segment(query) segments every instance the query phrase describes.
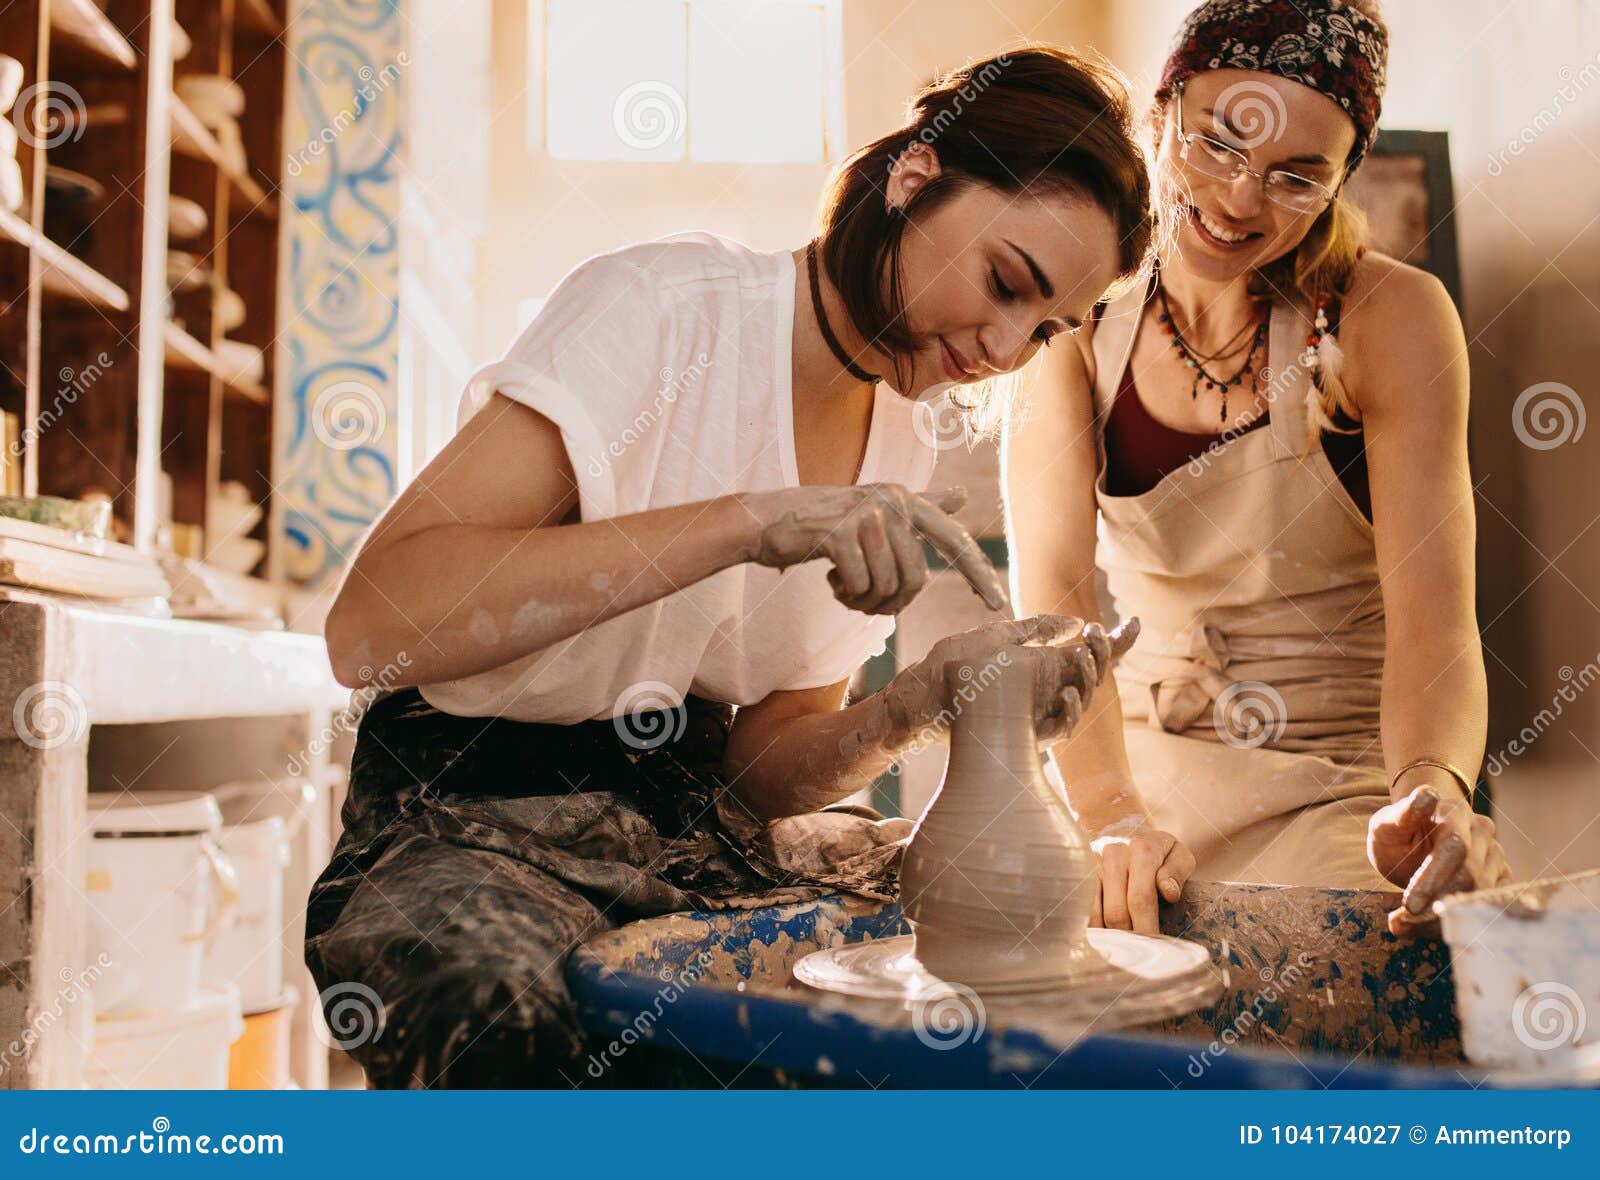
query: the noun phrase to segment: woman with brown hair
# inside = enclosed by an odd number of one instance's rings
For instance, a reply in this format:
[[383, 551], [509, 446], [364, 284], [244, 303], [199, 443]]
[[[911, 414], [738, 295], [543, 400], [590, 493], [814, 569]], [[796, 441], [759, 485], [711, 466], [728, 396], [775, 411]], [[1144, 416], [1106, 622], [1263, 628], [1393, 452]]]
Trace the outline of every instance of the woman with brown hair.
[[907, 746], [941, 728], [941, 667], [953, 656], [1025, 660], [1035, 669], [1041, 733], [1069, 728], [1126, 641], [1069, 618], [1002, 619], [945, 640], [883, 689], [846, 706], [847, 685], [927, 579], [924, 540], [939, 550], [994, 610], [1007, 606], [998, 574], [953, 518], [959, 494], [925, 495], [935, 447], [917, 427], [918, 402], [1017, 369], [1142, 266], [1152, 227], [1148, 173], [1120, 85], [1111, 72], [1058, 49], [1031, 48], [967, 66], [917, 96], [909, 123], [852, 155], [828, 197], [817, 242], [772, 254], [701, 234], [637, 245], [589, 260], [570, 273], [503, 359], [474, 375], [456, 436], [373, 526], [340, 589], [325, 626], [330, 658], [343, 683], [406, 686], [373, 700], [359, 729], [341, 843], [309, 900], [307, 955], [334, 1032], [346, 1032], [352, 1004], [382, 1005], [381, 1036], [348, 1041], [376, 1085], [580, 1084], [594, 1076], [561, 974], [567, 953], [586, 936], [639, 915], [805, 899], [838, 887], [885, 897], [904, 824], [820, 811], [871, 783]]
[[1156, 182], [1165, 223], [1153, 272], [1104, 307], [1090, 330], [1046, 357], [1027, 428], [1006, 439], [1006, 482], [1020, 607], [1097, 616], [1096, 551], [1117, 613], [1139, 615], [1146, 635], [1066, 743], [1068, 796], [1100, 854], [1104, 925], [1155, 931], [1158, 896], [1175, 901], [1188, 877], [1351, 888], [1408, 887], [1391, 926], [1412, 929], [1438, 894], [1506, 880], [1506, 857], [1471, 798], [1486, 736], [1485, 674], [1474, 612], [1474, 515], [1466, 445], [1468, 374], [1462, 328], [1445, 288], [1429, 274], [1362, 247], [1361, 219], [1340, 194], [1375, 137], [1388, 49], [1374, 4], [1349, 0], [1210, 0], [1186, 18], [1155, 95]]

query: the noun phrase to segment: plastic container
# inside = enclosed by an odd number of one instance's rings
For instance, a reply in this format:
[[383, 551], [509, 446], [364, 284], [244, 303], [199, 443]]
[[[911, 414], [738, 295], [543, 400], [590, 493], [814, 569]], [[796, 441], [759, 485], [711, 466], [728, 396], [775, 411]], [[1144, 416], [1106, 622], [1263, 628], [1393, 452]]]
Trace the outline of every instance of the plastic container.
[[96, 1013], [107, 1018], [172, 1013], [189, 1007], [198, 997], [205, 949], [230, 915], [236, 898], [235, 873], [216, 841], [222, 818], [215, 799], [203, 792], [152, 791], [89, 795], [90, 839], [85, 886], [90, 920], [90, 959], [104, 952], [112, 962], [96, 985]]
[[284, 872], [289, 862], [289, 843], [285, 821], [276, 815], [263, 820], [224, 828], [217, 840], [223, 852], [233, 864], [237, 879], [238, 901], [232, 923], [207, 946], [202, 977], [207, 984], [231, 981], [238, 987], [246, 1016], [266, 1011], [280, 1004], [284, 987]]
[[1477, 1066], [1555, 1074], [1572, 1070], [1600, 1051], [1600, 868], [1579, 873], [1446, 897], [1434, 904], [1450, 948], [1464, 1053]]
[[244, 1033], [231, 1048], [228, 1072], [228, 1088], [234, 1090], [280, 1090], [294, 1087], [290, 1071], [290, 1036], [293, 1018], [298, 1002], [298, 992], [290, 986], [279, 998], [279, 1003], [270, 1009], [244, 1017]]
[[223, 934], [215, 950], [207, 955], [204, 979], [234, 980], [241, 989], [246, 1016], [273, 1008], [281, 1003], [287, 965], [299, 950], [299, 939], [284, 916], [284, 872], [295, 840], [318, 796], [312, 784], [303, 778], [237, 780], [217, 786], [209, 792], [217, 801], [225, 824], [220, 842], [231, 857], [237, 857], [240, 880], [239, 916], [234, 928]]
[[203, 989], [188, 1006], [152, 1015], [96, 1019], [94, 1047], [85, 1065], [84, 1080], [91, 1089], [227, 1089], [229, 1080], [230, 1047], [245, 1031], [237, 990], [230, 986]]

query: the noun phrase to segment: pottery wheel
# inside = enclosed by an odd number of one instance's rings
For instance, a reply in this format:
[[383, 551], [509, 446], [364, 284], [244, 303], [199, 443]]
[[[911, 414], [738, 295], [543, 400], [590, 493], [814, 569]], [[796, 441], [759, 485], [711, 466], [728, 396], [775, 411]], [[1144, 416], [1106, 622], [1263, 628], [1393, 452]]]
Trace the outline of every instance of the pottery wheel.
[[[979, 996], [1025, 995], [1066, 1015], [1080, 1015], [1083, 1021], [1111, 1026], [1147, 1023], [1186, 1014], [1215, 999], [1221, 989], [1205, 945], [1174, 938], [1150, 936], [1114, 929], [1090, 928], [1086, 937], [1093, 954], [1080, 961], [1073, 970], [1030, 980], [970, 986]], [[935, 1000], [962, 985], [949, 983], [930, 974], [916, 958], [914, 935], [903, 935], [815, 951], [801, 958], [793, 968], [796, 979], [816, 989], [867, 998], [919, 1002]]]

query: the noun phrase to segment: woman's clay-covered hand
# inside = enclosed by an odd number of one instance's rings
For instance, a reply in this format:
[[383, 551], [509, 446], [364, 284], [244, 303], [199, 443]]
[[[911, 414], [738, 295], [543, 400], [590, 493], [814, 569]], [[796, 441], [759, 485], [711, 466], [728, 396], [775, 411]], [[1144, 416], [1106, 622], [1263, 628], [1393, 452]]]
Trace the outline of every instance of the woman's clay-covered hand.
[[923, 543], [925, 538], [970, 584], [992, 610], [1010, 610], [1003, 580], [971, 535], [952, 516], [966, 501], [966, 490], [954, 487], [935, 497], [923, 496], [895, 483], [842, 487], [803, 487], [740, 495], [738, 499], [751, 516], [753, 527], [747, 560], [778, 569], [824, 557], [833, 564], [828, 576], [836, 597], [847, 606], [870, 614], [895, 614], [911, 602], [926, 584], [929, 574]]
[[1195, 857], [1174, 834], [1155, 828], [1146, 818], [1134, 817], [1111, 825], [1092, 837], [1091, 844], [1098, 860], [1100, 884], [1091, 915], [1091, 926], [1128, 930], [1151, 935], [1160, 934], [1158, 897], [1175, 904], [1196, 865]]
[[1446, 894], [1502, 885], [1513, 879], [1504, 852], [1495, 835], [1495, 824], [1489, 817], [1475, 814], [1468, 800], [1457, 791], [1425, 785], [1374, 813], [1368, 825], [1368, 853], [1370, 862], [1388, 881], [1405, 888], [1402, 906], [1389, 915], [1390, 932], [1404, 938], [1433, 930], [1436, 922], [1431, 913], [1433, 902]]
[[1070, 616], [1042, 615], [1020, 620], [999, 620], [938, 640], [923, 659], [903, 670], [879, 694], [890, 744], [900, 744], [919, 736], [943, 733], [951, 719], [944, 668], [954, 660], [977, 666], [991, 660], [1001, 668], [1020, 661], [1031, 665], [1035, 678], [1035, 725], [1041, 740], [1063, 737], [1078, 723], [1098, 684], [1109, 674], [1114, 660], [1130, 648], [1139, 633], [1138, 619], [1127, 619], [1108, 635], [1101, 626]]

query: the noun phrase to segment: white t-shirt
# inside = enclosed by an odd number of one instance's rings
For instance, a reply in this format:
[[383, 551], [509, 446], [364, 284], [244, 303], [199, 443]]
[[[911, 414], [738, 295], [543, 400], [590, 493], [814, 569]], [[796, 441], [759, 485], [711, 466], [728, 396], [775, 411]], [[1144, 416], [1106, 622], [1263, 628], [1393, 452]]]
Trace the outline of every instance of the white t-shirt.
[[[590, 521], [751, 491], [797, 487], [790, 372], [796, 271], [789, 252], [758, 252], [712, 235], [688, 233], [591, 258], [569, 273], [502, 359], [475, 372], [461, 401], [457, 429], [497, 391], [539, 411], [559, 427], [578, 482], [581, 518]], [[828, 561], [818, 560], [779, 571], [749, 563], [733, 566], [678, 593], [626, 612], [540, 651], [482, 673], [420, 687], [426, 701], [452, 714], [562, 723], [609, 717], [677, 703], [687, 693], [734, 704], [755, 703], [774, 690], [808, 689], [839, 682], [883, 648], [894, 620], [852, 611], [835, 600], [827, 581]], [[894, 482], [925, 490], [937, 453], [913, 428], [914, 403], [879, 384], [859, 483]]]

